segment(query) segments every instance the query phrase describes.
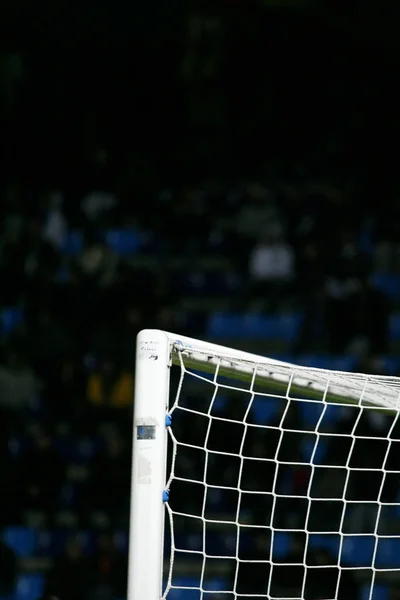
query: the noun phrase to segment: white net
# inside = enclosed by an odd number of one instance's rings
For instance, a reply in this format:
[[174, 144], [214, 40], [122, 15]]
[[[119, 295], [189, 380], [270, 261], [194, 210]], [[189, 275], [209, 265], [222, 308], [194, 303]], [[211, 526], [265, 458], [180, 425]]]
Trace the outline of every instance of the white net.
[[170, 407], [168, 489], [165, 547], [166, 559], [164, 599], [173, 600], [205, 600], [251, 598], [319, 600], [388, 600], [390, 591], [400, 587], [400, 425], [397, 408], [400, 404], [400, 383], [398, 379], [304, 368], [265, 361], [260, 363], [195, 350], [179, 344], [173, 352], [176, 391], [172, 395]]

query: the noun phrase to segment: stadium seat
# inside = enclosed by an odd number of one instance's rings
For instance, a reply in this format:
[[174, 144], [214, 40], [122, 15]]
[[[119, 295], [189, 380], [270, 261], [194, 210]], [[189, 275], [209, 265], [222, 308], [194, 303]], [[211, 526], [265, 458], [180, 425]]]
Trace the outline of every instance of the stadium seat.
[[327, 425], [334, 425], [341, 417], [343, 411], [343, 407], [338, 404], [328, 404], [324, 413], [322, 424], [326, 426]]
[[[372, 536], [345, 535], [344, 538], [341, 553], [341, 564], [350, 567], [359, 567], [371, 565], [374, 550], [375, 538]], [[328, 535], [315, 534], [310, 536], [310, 548], [318, 548], [327, 550], [333, 556], [336, 561], [340, 547], [340, 536], [336, 534]]]
[[376, 557], [375, 563], [378, 568], [391, 568], [396, 569], [400, 568], [400, 538], [396, 538], [380, 538], [378, 542], [377, 552]]
[[[178, 549], [187, 550], [192, 550], [194, 551], [201, 550], [203, 545], [202, 534], [193, 534], [187, 535], [189, 534], [183, 532], [181, 533], [175, 532], [175, 544]], [[209, 541], [210, 537], [211, 536], [207, 536]]]
[[296, 336], [300, 326], [302, 315], [298, 313], [291, 313], [276, 315], [263, 315], [251, 313], [243, 317], [243, 329], [245, 333], [245, 337], [252, 339], [279, 340], [284, 341], [292, 341]]
[[384, 585], [375, 584], [373, 590], [372, 597], [370, 597], [370, 585], [366, 585], [362, 587], [361, 593], [360, 600], [389, 600], [389, 587]]
[[213, 403], [212, 412], [212, 414], [217, 414], [223, 412], [227, 406], [228, 402], [227, 398], [218, 394]]
[[216, 338], [235, 339], [241, 337], [242, 319], [240, 315], [235, 315], [219, 312], [215, 312], [210, 315], [207, 325], [207, 335], [211, 338]]
[[276, 532], [273, 537], [273, 560], [277, 560], [282, 559], [289, 553], [290, 549], [291, 541], [291, 535], [283, 532]]
[[278, 413], [279, 409], [282, 404], [282, 401], [278, 399], [266, 397], [258, 397], [256, 396], [253, 401], [247, 420], [250, 423], [256, 423], [265, 425], [270, 423]]
[[330, 535], [314, 534], [310, 534], [309, 539], [309, 545], [310, 549], [321, 549], [325, 550], [331, 554], [336, 560], [338, 553], [340, 541], [339, 536], [334, 534]]
[[44, 590], [44, 577], [39, 574], [27, 574], [19, 577], [17, 583], [17, 587], [16, 600], [37, 600], [42, 594]]
[[[324, 459], [328, 448], [328, 444], [321, 439], [317, 442], [317, 445], [313, 459], [313, 464], [320, 465], [324, 463]], [[310, 462], [314, 451], [316, 440], [312, 440], [306, 439], [302, 446], [302, 457], [305, 462]]]
[[303, 401], [297, 401], [296, 406], [299, 410], [302, 420], [306, 426], [308, 426], [313, 429], [314, 429], [318, 422], [325, 407], [324, 403], [316, 401], [315, 402]]
[[388, 273], [375, 273], [372, 278], [372, 285], [393, 300], [400, 300], [400, 277], [394, 274]]
[[18, 557], [24, 558], [32, 556], [34, 553], [36, 548], [37, 536], [35, 531], [26, 527], [18, 526], [16, 527], [9, 527], [5, 529], [2, 536], [5, 543], [7, 545], [13, 550]]
[[[199, 588], [200, 582], [198, 578], [184, 577], [173, 580], [173, 585], [183, 589], [173, 589], [168, 593], [168, 600], [199, 600], [203, 597]], [[223, 579], [219, 579], [213, 578], [213, 579], [204, 581], [203, 586], [203, 590], [210, 592], [213, 591], [220, 591], [225, 589], [225, 587]], [[185, 588], [198, 588], [196, 589], [184, 589]]]
[[207, 331], [207, 335], [212, 338], [239, 339], [270, 340], [292, 341], [296, 336], [300, 326], [302, 317], [301, 313], [289, 313], [278, 315], [263, 315], [256, 313], [251, 313], [242, 315], [218, 312], [211, 314], [208, 322]]
[[79, 254], [82, 252], [84, 244], [83, 236], [81, 232], [76, 230], [71, 230], [73, 231], [69, 231], [65, 237], [64, 243], [62, 249], [62, 253], [68, 256], [74, 256]]
[[125, 229], [117, 229], [106, 231], [105, 238], [106, 244], [117, 254], [121, 256], [128, 256], [137, 253], [140, 249], [142, 244], [140, 234], [133, 229], [127, 228]]
[[[199, 589], [199, 580], [196, 578], [180, 578], [173, 581], [173, 585], [182, 589], [172, 589], [168, 594], [168, 599], [175, 600], [201, 600], [201, 593]], [[186, 589], [188, 588], [198, 588], [196, 589]]]
[[389, 337], [391, 341], [399, 341], [400, 339], [400, 314], [396, 313], [391, 315], [389, 323]]
[[24, 312], [22, 308], [18, 307], [9, 307], [7, 308], [3, 308], [0, 312], [0, 334], [9, 335], [17, 327], [23, 322], [24, 318]]
[[398, 374], [400, 363], [398, 356], [381, 356], [379, 360], [382, 366], [382, 373], [394, 376]]
[[371, 565], [375, 546], [375, 540], [374, 536], [369, 536], [345, 535], [342, 548], [342, 563], [348, 566], [357, 567], [367, 566]]

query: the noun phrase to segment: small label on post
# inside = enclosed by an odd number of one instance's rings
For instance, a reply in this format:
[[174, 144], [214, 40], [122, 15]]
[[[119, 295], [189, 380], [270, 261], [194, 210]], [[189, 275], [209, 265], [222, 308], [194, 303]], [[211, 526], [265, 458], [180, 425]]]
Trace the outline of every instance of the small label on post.
[[140, 425], [138, 426], [137, 427], [137, 440], [152, 440], [156, 439], [156, 426], [152, 425]]
[[139, 355], [141, 358], [145, 358], [152, 361], [157, 361], [159, 357], [159, 352], [158, 350], [159, 342], [150, 340], [146, 341], [140, 343], [139, 351]]

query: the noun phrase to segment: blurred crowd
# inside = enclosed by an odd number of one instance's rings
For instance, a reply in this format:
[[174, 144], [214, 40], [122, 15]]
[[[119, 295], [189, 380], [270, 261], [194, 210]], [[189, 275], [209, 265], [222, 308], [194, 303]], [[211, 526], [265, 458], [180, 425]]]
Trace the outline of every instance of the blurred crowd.
[[[389, 322], [398, 298], [375, 283], [377, 274], [399, 275], [399, 190], [390, 166], [376, 147], [366, 149], [361, 131], [375, 109], [376, 99], [362, 70], [354, 72], [347, 56], [339, 73], [327, 63], [317, 82], [295, 57], [260, 70], [259, 58], [290, 31], [294, 21], [260, 12], [258, 24], [238, 2], [222, 17], [213, 10], [183, 13], [165, 28], [157, 21], [156, 32], [140, 31], [124, 51], [78, 52], [55, 46], [53, 52], [3, 52], [0, 58], [1, 120], [5, 152], [0, 193], [0, 469], [2, 476], [1, 529], [18, 528], [39, 535], [35, 552], [3, 540], [0, 550], [0, 599], [36, 600], [40, 593], [60, 594], [62, 600], [123, 600], [126, 588], [132, 403], [134, 383], [135, 337], [140, 328], [154, 327], [205, 338], [210, 313], [278, 315], [293, 309], [301, 315], [300, 335], [284, 349], [294, 357], [310, 352], [338, 355], [351, 352], [366, 370], [376, 371], [376, 359], [393, 351], [389, 336]], [[34, 573], [45, 574], [38, 588], [19, 586], [20, 577]], [[265, 339], [261, 350], [271, 354], [275, 349]], [[310, 35], [321, 42], [323, 35], [310, 26]], [[345, 102], [354, 93], [361, 103]]]

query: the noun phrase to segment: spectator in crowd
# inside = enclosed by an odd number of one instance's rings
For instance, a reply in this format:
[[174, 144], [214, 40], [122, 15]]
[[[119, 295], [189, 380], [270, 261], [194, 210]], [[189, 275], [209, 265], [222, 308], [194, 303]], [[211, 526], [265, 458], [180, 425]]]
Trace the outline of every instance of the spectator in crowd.
[[63, 204], [64, 200], [61, 192], [55, 191], [49, 196], [48, 201], [47, 214], [43, 224], [43, 239], [52, 245], [58, 251], [62, 250], [65, 242], [68, 230], [68, 224], [63, 211]]
[[281, 233], [277, 230], [272, 230], [265, 234], [259, 242], [253, 249], [250, 256], [249, 267], [250, 288], [251, 298], [258, 298], [262, 300], [263, 306], [275, 311], [279, 305], [289, 293], [294, 279], [294, 259], [293, 252], [290, 246], [284, 239]]
[[88, 378], [87, 389], [87, 399], [93, 405], [105, 408], [126, 408], [132, 406], [134, 380], [132, 372], [126, 370], [121, 372], [117, 368], [117, 366], [111, 358], [104, 358], [100, 363], [99, 369], [90, 374]]
[[40, 383], [34, 372], [18, 352], [10, 350], [6, 357], [5, 364], [0, 365], [0, 406], [17, 412], [22, 410], [28, 406], [34, 399], [36, 395], [41, 389]]
[[[284, 352], [334, 354], [355, 353], [358, 367], [376, 374], [391, 349], [388, 338], [390, 314], [399, 302], [371, 285], [371, 265], [399, 274], [399, 207], [397, 173], [381, 142], [364, 144], [356, 123], [369, 123], [369, 134], [386, 112], [391, 131], [395, 129], [397, 103], [380, 109], [371, 91], [385, 87], [365, 81], [350, 59], [336, 71], [326, 61], [313, 88], [307, 61], [289, 60], [297, 66], [259, 68], [256, 57], [268, 57], [281, 34], [279, 22], [245, 2], [232, 0], [226, 13], [214, 9], [177, 14], [178, 2], [161, 2], [146, 23], [139, 18], [126, 21], [138, 29], [134, 52], [124, 42], [124, 19], [109, 18], [118, 28], [104, 37], [120, 51], [102, 56], [34, 50], [0, 54], [0, 118], [5, 149], [0, 190], [0, 462], [4, 524], [31, 526], [29, 512], [38, 511], [51, 532], [60, 517], [78, 529], [99, 527], [98, 512], [111, 529], [128, 529], [134, 375], [135, 335], [145, 326], [204, 337], [211, 313], [255, 309], [279, 314], [289, 307], [303, 318], [300, 336], [289, 349], [283, 340], [246, 340], [242, 346], [269, 355]], [[320, 530], [372, 533], [379, 513], [379, 531], [392, 525], [382, 509], [398, 500], [399, 432], [389, 434], [389, 419], [372, 411], [370, 418], [349, 407], [329, 428], [324, 466], [305, 464], [309, 425], [297, 402], [282, 403], [275, 416], [252, 421], [252, 411], [246, 412], [249, 386], [229, 396], [229, 415], [222, 410], [216, 420], [203, 401], [210, 398], [210, 382], [185, 373], [184, 383], [172, 374], [172, 387], [181, 391], [181, 400], [202, 409], [196, 413], [177, 409], [174, 430], [179, 447], [175, 468], [187, 481], [196, 476], [207, 486], [174, 480], [173, 500], [182, 513], [217, 516], [262, 527], [240, 535], [239, 562], [227, 577], [236, 594], [303, 596], [305, 600], [336, 597], [337, 558], [323, 551], [305, 553], [304, 536], [294, 536], [288, 554], [272, 565], [270, 528]], [[49, 572], [45, 589], [48, 600], [109, 600], [113, 596], [126, 597], [127, 557], [115, 549], [111, 534], [97, 535], [89, 559], [73, 535]], [[13, 596], [19, 565], [12, 549], [0, 543], [0, 600]], [[118, 253], [110, 241], [110, 231], [136, 229], [139, 247]], [[341, 571], [338, 600], [356, 600], [359, 589], [350, 570]], [[22, 323], [6, 325], [5, 310], [20, 310]], [[189, 385], [195, 380], [208, 391], [198, 398]], [[342, 504], [328, 499], [345, 497], [349, 502], [342, 520]], [[187, 428], [187, 414], [195, 415], [200, 424]], [[65, 29], [72, 38], [76, 32], [72, 19]], [[101, 28], [104, 11], [99, 11], [94, 25]], [[227, 393], [222, 382], [213, 401]], [[69, 481], [74, 466], [82, 480]], [[353, 94], [359, 101], [341, 104]]]

